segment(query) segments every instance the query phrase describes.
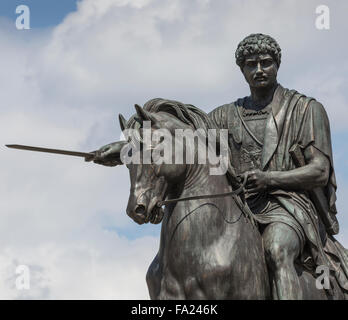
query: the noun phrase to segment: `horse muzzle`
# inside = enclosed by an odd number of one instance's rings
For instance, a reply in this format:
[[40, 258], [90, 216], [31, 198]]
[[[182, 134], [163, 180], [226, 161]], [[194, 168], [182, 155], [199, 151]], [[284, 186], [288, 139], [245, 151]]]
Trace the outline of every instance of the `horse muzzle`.
[[133, 210], [129, 210], [129, 208], [127, 208], [127, 214], [137, 223], [141, 225], [142, 224], [150, 222], [154, 224], [157, 224], [162, 221], [163, 215], [164, 217], [164, 212], [163, 208], [159, 207], [156, 205], [151, 208], [147, 208], [146, 205], [142, 204], [136, 204]]

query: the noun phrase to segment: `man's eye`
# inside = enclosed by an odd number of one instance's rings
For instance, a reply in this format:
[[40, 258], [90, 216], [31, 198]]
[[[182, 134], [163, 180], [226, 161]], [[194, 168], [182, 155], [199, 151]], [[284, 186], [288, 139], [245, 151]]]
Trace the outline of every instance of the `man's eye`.
[[274, 60], [268, 59], [266, 60], [262, 60], [261, 63], [263, 67], [268, 67], [272, 65], [273, 61]]
[[256, 61], [247, 61], [246, 64], [248, 67], [256, 67], [257, 63]]

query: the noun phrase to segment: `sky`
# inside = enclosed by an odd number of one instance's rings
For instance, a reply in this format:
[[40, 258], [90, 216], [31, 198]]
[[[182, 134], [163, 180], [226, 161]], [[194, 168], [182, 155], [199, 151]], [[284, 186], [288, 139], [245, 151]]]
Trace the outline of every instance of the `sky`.
[[[121, 138], [117, 117], [120, 112], [127, 118], [133, 114], [135, 102], [142, 105], [151, 98], [161, 97], [193, 104], [208, 112], [214, 108], [249, 94], [249, 89], [234, 60], [234, 52], [239, 42], [248, 34], [262, 32], [275, 38], [282, 49], [282, 62], [277, 77], [283, 86], [313, 97], [323, 104], [330, 118], [335, 167], [338, 186], [337, 199], [338, 214], [341, 230], [337, 238], [348, 248], [348, 205], [344, 197], [348, 192], [348, 126], [348, 94], [346, 79], [348, 70], [346, 37], [348, 4], [346, 0], [325, 1], [275, 0], [80, 0], [2, 0], [0, 4], [0, 148], [0, 269], [0, 299], [149, 299], [144, 275], [158, 250], [160, 225], [138, 225], [125, 214], [129, 192], [129, 177], [126, 167], [105, 167], [85, 162], [78, 158], [6, 149], [3, 145], [15, 143], [83, 151], [91, 151]], [[16, 29], [16, 5], [26, 4], [30, 10], [30, 30]], [[316, 29], [316, 7], [323, 3], [330, 9], [330, 30]], [[30, 290], [16, 289], [16, 267], [26, 264], [30, 271]]]

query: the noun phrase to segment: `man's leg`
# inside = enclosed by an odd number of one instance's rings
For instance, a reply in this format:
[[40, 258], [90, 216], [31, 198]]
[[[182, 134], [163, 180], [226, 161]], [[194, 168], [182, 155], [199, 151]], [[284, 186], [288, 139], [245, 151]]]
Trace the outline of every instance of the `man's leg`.
[[298, 299], [303, 299], [303, 295], [298, 276], [295, 269], [294, 262], [300, 252], [301, 244], [297, 234], [291, 227], [283, 223], [276, 222], [267, 226], [262, 234], [267, 262], [269, 270], [273, 277], [275, 284], [276, 292], [273, 293], [273, 299], [287, 299], [291, 300]]

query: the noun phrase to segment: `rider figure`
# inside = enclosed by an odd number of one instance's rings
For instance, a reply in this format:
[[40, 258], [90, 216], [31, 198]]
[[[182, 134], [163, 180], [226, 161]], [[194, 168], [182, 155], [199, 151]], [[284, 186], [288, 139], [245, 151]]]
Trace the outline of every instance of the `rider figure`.
[[[339, 267], [338, 262], [325, 253], [327, 252], [339, 257], [344, 276], [337, 281], [341, 287], [347, 284], [348, 270], [348, 256], [346, 251], [332, 236], [338, 233], [338, 223], [336, 219], [335, 197], [336, 185], [333, 163], [329, 123], [324, 107], [315, 100], [295, 91], [283, 88], [277, 81], [277, 74], [281, 60], [281, 50], [277, 42], [269, 36], [261, 34], [252, 34], [240, 42], [236, 51], [236, 61], [250, 87], [251, 95], [214, 109], [209, 115], [219, 128], [228, 129], [232, 166], [237, 174], [248, 173], [246, 200], [256, 219], [263, 239], [264, 248], [272, 286], [273, 299], [299, 299], [303, 298], [296, 265], [301, 264], [313, 271], [317, 265], [325, 265], [335, 272]], [[120, 164], [119, 154], [124, 142], [116, 142], [100, 148], [94, 160], [95, 163], [111, 166]], [[323, 205], [320, 209], [313, 200], [313, 196]]]

